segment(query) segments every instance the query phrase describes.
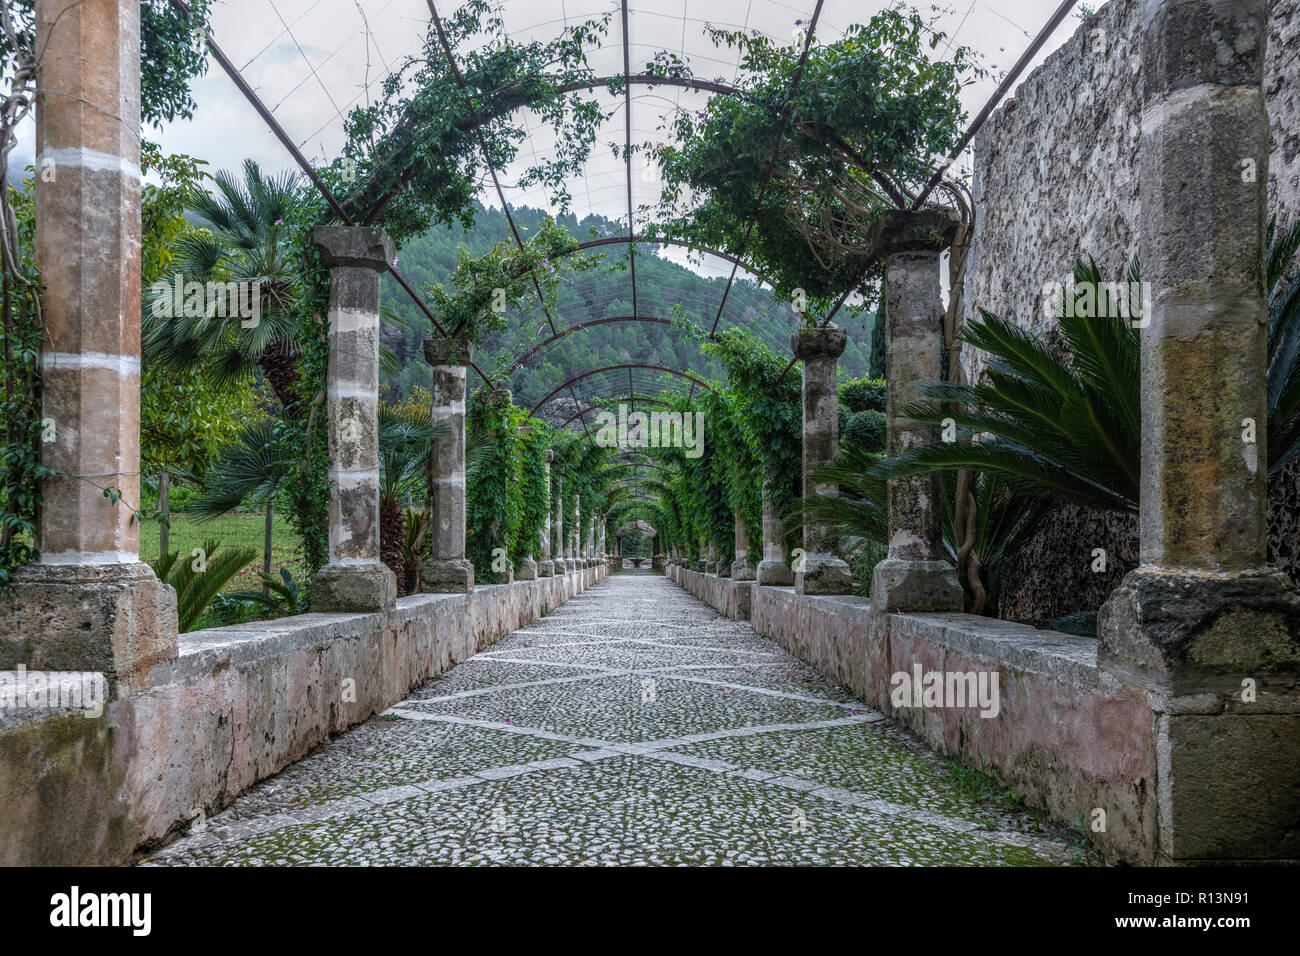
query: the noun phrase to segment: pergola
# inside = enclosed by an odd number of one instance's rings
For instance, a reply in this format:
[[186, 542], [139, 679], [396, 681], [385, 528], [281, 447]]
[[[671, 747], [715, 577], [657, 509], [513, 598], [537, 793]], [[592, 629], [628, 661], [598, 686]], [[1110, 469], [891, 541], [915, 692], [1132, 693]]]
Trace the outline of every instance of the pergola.
[[[829, 0], [810, 0], [802, 11], [775, 0], [750, 0], [735, 23], [700, 0], [683, 1], [680, 14], [619, 0], [609, 37], [588, 57], [596, 79], [587, 89], [605, 113], [597, 143], [621, 152], [621, 160], [595, 164], [579, 182], [565, 183], [580, 208], [624, 220], [625, 232], [582, 241], [576, 251], [611, 250], [620, 267], [571, 280], [589, 311], [558, 316], [547, 308], [535, 276], [537, 302], [531, 313], [516, 317], [518, 326], [542, 329], [538, 342], [524, 341], [516, 358], [498, 376], [490, 376], [471, 358], [472, 380], [510, 389], [514, 374], [570, 336], [619, 322], [672, 327], [672, 319], [646, 311], [642, 303], [654, 291], [637, 269], [637, 259], [675, 248], [685, 248], [697, 266], [724, 280], [708, 300], [690, 295], [683, 303], [713, 335], [726, 328], [745, 326], [777, 350], [788, 353], [790, 344], [733, 296], [739, 279], [766, 293], [769, 308], [791, 313], [789, 304], [774, 300], [762, 274], [746, 258], [751, 219], [739, 248], [726, 250], [703, 247], [673, 236], [646, 237], [650, 209], [658, 200], [651, 165], [634, 162], [639, 144], [664, 139], [664, 119], [676, 110], [696, 108], [711, 97], [745, 95], [734, 83], [741, 64], [728, 51], [715, 49], [701, 33], [705, 25], [751, 30], [798, 45], [801, 52], [785, 104], [803, 82], [803, 66], [815, 41], [835, 40], [849, 24], [870, 14], [858, 5]], [[364, 186], [350, 196], [335, 196], [303, 151], [323, 135], [337, 134], [346, 110], [360, 102], [383, 77], [367, 75], [352, 103], [342, 104], [300, 46], [292, 22], [281, 16], [283, 32], [298, 48], [307, 69], [290, 89], [254, 89], [242, 73], [267, 50], [240, 51], [241, 65], [222, 46], [229, 41], [207, 34], [210, 52], [328, 204], [335, 221], [344, 225], [373, 226], [395, 194], [392, 188], [375, 193]], [[703, 383], [686, 368], [660, 366], [634, 357], [629, 364], [562, 369], [564, 378], [530, 413], [548, 415], [546, 405], [565, 395], [575, 411], [551, 417], [562, 425], [587, 427], [589, 414], [603, 401], [633, 400], [665, 391], [692, 395]], [[472, 101], [461, 72], [463, 51], [454, 50], [442, 23], [447, 10], [432, 0], [393, 0], [361, 15], [357, 27], [326, 59], [331, 60], [363, 41], [386, 66], [397, 59], [374, 39], [386, 23], [399, 18], [414, 27], [415, 49], [426, 30], [433, 29], [448, 69]], [[545, 208], [549, 198], [542, 187], [512, 188], [524, 160], [502, 170], [493, 163], [482, 129], [475, 127], [484, 165], [482, 201], [503, 213], [507, 229], [501, 240], [522, 247], [524, 239], [512, 211], [526, 204]], [[591, 0], [536, 14], [525, 4], [502, 2], [497, 8], [510, 38], [522, 42], [549, 35], [609, 7]], [[949, 162], [958, 159], [973, 135], [1075, 3], [1060, 2], [952, 152]], [[336, 114], [323, 128], [291, 130], [283, 110], [320, 88]], [[423, 313], [438, 336], [456, 336], [465, 330], [446, 327], [395, 264], [388, 267], [393, 282]], [[552, 130], [531, 124], [527, 109], [519, 117], [527, 133], [526, 159], [531, 163], [559, 148]], [[651, 51], [667, 50], [691, 65], [691, 77], [661, 76], [643, 67]], [[900, 204], [919, 209], [943, 175], [945, 163], [919, 193], [896, 196]], [[847, 304], [855, 290], [850, 289], [817, 319], [823, 327]], [[628, 314], [608, 314], [601, 302], [631, 302]], [[780, 129], [783, 133], [790, 114], [783, 103]], [[184, 0], [169, 0], [179, 10], [187, 10]]]

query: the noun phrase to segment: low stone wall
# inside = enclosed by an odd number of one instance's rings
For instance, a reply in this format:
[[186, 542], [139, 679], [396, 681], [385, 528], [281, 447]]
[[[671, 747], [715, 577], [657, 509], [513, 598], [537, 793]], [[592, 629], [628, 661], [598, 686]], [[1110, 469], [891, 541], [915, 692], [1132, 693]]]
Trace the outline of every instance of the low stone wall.
[[[935, 748], [978, 770], [993, 771], [1027, 802], [1069, 826], [1088, 821], [1087, 834], [1108, 860], [1150, 864], [1156, 860], [1157, 715], [1144, 692], [1105, 678], [1097, 666], [1097, 641], [969, 614], [872, 614], [867, 598], [797, 596], [793, 588], [762, 588], [754, 591], [753, 629], [844, 684], [869, 705], [890, 716]], [[920, 673], [997, 675], [997, 713], [982, 718], [978, 706], [896, 706], [891, 695], [895, 674], [913, 675]], [[1105, 813], [1104, 830], [1092, 830], [1099, 809]]]
[[[1097, 665], [1097, 641], [961, 613], [872, 614], [868, 599], [850, 596], [797, 596], [792, 588], [759, 587], [754, 593], [752, 622], [755, 630], [844, 684], [870, 706], [888, 714], [935, 749], [977, 769], [996, 772], [1030, 805], [1045, 809], [1053, 819], [1070, 826], [1088, 820], [1087, 835], [1110, 860], [1146, 864], [1155, 862], [1157, 811], [1155, 797], [1157, 716], [1143, 691], [1104, 678]], [[896, 706], [891, 696], [895, 673], [924, 673], [997, 675], [997, 714], [982, 718], [979, 707]], [[1105, 811], [1105, 830], [1093, 831], [1097, 808]]]
[[418, 594], [401, 599], [391, 613], [309, 615], [181, 634], [179, 657], [152, 668], [138, 690], [111, 702], [99, 719], [68, 712], [40, 716], [12, 715], [0, 722], [0, 865], [121, 864], [189, 825], [199, 814], [219, 811], [248, 787], [307, 754], [329, 735], [339, 733], [404, 699], [412, 688], [462, 661], [607, 576], [604, 565], [594, 565], [548, 578], [479, 587], [469, 594]]
[[670, 579], [690, 593], [732, 620], [749, 620], [751, 613], [751, 594], [756, 585], [753, 581], [737, 582], [731, 579], [669, 565], [666, 572]]
[[[799, 596], [792, 588], [749, 585], [753, 629], [849, 688], [868, 705], [892, 717], [935, 749], [979, 770], [996, 772], [1029, 804], [1046, 810], [1054, 820], [1069, 825], [1088, 820], [1087, 834], [1109, 860], [1148, 864], [1156, 861], [1158, 815], [1155, 798], [1158, 717], [1144, 692], [1104, 677], [1097, 667], [1097, 641], [966, 614], [872, 614], [869, 599], [852, 596]], [[982, 673], [997, 678], [997, 713], [983, 718], [978, 707], [896, 706], [891, 696], [895, 673], [914, 675], [918, 667], [922, 674]], [[721, 612], [737, 583], [670, 565], [668, 577]], [[1098, 808], [1105, 812], [1105, 830], [1092, 830]]]

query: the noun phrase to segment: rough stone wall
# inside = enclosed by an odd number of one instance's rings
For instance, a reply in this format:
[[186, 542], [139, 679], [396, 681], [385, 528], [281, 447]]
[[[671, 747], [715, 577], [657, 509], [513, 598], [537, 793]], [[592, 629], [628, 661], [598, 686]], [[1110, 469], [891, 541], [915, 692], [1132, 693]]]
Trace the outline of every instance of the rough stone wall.
[[[966, 277], [968, 316], [983, 308], [1026, 327], [1049, 331], [1052, 323], [1044, 317], [1043, 287], [1050, 281], [1066, 281], [1078, 256], [1093, 255], [1104, 274], [1120, 277], [1137, 249], [1139, 218], [1138, 154], [1141, 122], [1140, 0], [1110, 0], [1016, 89], [1013, 97], [991, 117], [974, 141], [977, 225]], [[1091, 513], [1068, 505], [1056, 511], [1006, 571], [1000, 613], [1017, 620], [1048, 620], [1074, 611], [1097, 608], [1122, 574], [1136, 563], [1136, 516]], [[1270, 208], [1283, 226], [1300, 216], [1300, 0], [1272, 0], [1265, 88], [1274, 141], [1269, 163]], [[1300, 583], [1300, 537], [1289, 543], [1278, 536], [1300, 520], [1291, 517], [1300, 505], [1300, 469], [1270, 484], [1270, 556]], [[1092, 549], [1107, 550], [1108, 573], [1092, 571]], [[973, 378], [982, 368], [981, 357], [968, 349], [962, 360]]]
[[[978, 219], [969, 261], [966, 290], [969, 314], [982, 307], [1026, 327], [1042, 321], [1044, 284], [1069, 277], [1076, 256], [1091, 253], [1105, 272], [1119, 276], [1136, 251], [1139, 213], [1138, 154], [1142, 104], [1140, 84], [1140, 0], [1111, 0], [1015, 89], [1014, 96], [995, 112], [974, 140], [975, 170], [973, 189]], [[1273, 0], [1265, 86], [1274, 137], [1269, 164], [1270, 207], [1284, 225], [1300, 214], [1300, 0]]]

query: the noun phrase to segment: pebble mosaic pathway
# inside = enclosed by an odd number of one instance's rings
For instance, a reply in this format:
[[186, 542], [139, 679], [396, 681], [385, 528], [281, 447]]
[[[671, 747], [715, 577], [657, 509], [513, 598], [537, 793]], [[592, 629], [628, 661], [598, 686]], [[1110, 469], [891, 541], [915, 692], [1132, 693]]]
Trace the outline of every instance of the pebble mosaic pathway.
[[1077, 840], [960, 782], [947, 763], [839, 687], [742, 623], [729, 621], [658, 574], [623, 571], [417, 690], [409, 699], [324, 745], [144, 861], [154, 865], [1065, 865], [1084, 859]]

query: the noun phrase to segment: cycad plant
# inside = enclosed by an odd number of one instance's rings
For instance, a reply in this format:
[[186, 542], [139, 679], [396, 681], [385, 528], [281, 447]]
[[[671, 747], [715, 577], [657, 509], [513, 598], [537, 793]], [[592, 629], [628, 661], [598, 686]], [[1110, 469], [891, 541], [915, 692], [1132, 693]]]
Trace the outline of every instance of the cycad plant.
[[263, 590], [243, 590], [229, 593], [225, 596], [232, 601], [244, 601], [273, 616], [289, 616], [306, 613], [310, 607], [306, 589], [295, 579], [288, 568], [281, 568], [279, 578], [259, 571], [257, 577], [262, 584]]
[[382, 560], [396, 575], [400, 594], [408, 593], [408, 564], [405, 553], [407, 542], [406, 514], [402, 508], [411, 500], [422, 496], [427, 479], [427, 463], [434, 439], [446, 433], [444, 428], [432, 426], [430, 409], [417, 410], [380, 405], [378, 417], [378, 435], [380, 462], [380, 536]]
[[[787, 519], [791, 529], [810, 521], [839, 528], [841, 553], [852, 565], [871, 567], [883, 557], [888, 536], [887, 483], [880, 466], [884, 456], [846, 440], [834, 461], [816, 472], [815, 482], [838, 485], [839, 494], [833, 497], [817, 496], [804, 500], [798, 511]], [[974, 574], [962, 581], [969, 593], [968, 608], [973, 614], [996, 610], [1005, 565], [1046, 510], [1046, 502], [1020, 499], [1007, 481], [995, 473], [973, 475], [975, 508], [966, 510], [969, 519], [975, 522], [974, 536], [961, 536], [972, 541]], [[943, 475], [944, 545], [953, 566], [962, 566], [952, 507], [956, 494], [957, 473], [950, 472]]]
[[[1140, 333], [1127, 319], [1078, 316], [1063, 309], [1058, 321], [1065, 347], [1058, 352], [1042, 335], [1022, 329], [986, 311], [966, 327], [964, 339], [991, 355], [984, 382], [977, 384], [929, 383], [924, 391], [932, 400], [907, 410], [908, 415], [936, 424], [952, 418], [963, 440], [918, 446], [879, 466], [881, 475], [892, 476], [966, 468], [1000, 475], [1017, 492], [1039, 499], [1061, 499], [1110, 511], [1138, 512], [1141, 429], [1140, 422]], [[1300, 247], [1300, 222], [1278, 238], [1270, 222], [1267, 273], [1269, 296], [1267, 404], [1268, 474], [1275, 474], [1300, 452], [1300, 276], [1286, 280], [1286, 272]], [[1098, 285], [1103, 281], [1094, 262], [1077, 263], [1074, 283]], [[1136, 261], [1126, 277], [1131, 284], [1141, 281]]]
[[246, 547], [224, 548], [214, 539], [207, 539], [199, 550], [183, 558], [179, 552], [171, 552], [150, 563], [158, 579], [176, 589], [179, 631], [183, 633], [194, 629], [202, 614], [230, 580], [236, 576], [256, 555], [256, 549]]
[[[1125, 318], [1088, 318], [1062, 308], [1058, 321], [1065, 348], [1058, 350], [1041, 334], [1023, 329], [983, 309], [979, 320], [966, 324], [963, 339], [991, 356], [982, 381], [971, 385], [948, 382], [926, 383], [922, 391], [933, 400], [904, 411], [918, 420], [943, 425], [948, 418], [957, 430], [957, 441], [941, 441], [915, 447], [880, 465], [883, 476], [964, 469], [1000, 475], [1012, 490], [1036, 499], [1059, 498], [1109, 510], [1137, 511], [1140, 452], [1140, 332]], [[1075, 270], [1075, 285], [1102, 282], [1096, 263], [1079, 261]], [[1140, 281], [1135, 262], [1127, 274], [1130, 282]]]

